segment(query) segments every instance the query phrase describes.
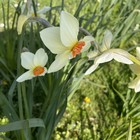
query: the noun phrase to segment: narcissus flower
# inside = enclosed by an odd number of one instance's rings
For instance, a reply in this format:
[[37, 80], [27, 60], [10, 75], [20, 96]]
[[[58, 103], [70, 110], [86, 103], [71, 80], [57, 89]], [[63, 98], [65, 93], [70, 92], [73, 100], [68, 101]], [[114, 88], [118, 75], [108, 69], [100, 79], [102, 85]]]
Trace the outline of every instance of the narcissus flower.
[[[136, 73], [137, 77], [129, 84], [129, 88], [133, 89], [136, 91], [134, 92], [139, 92], [140, 90], [140, 65], [136, 64], [132, 64], [134, 65], [130, 65], [130, 68], [135, 75]], [[136, 50], [136, 55], [138, 60], [140, 61], [140, 47], [137, 47]]]
[[[29, 3], [29, 5], [26, 1], [21, 8], [21, 15], [19, 16], [18, 21], [17, 28], [18, 34], [21, 34], [22, 30], [22, 28], [25, 22], [28, 18], [36, 16], [34, 14], [33, 6]], [[43, 8], [37, 11], [37, 16], [41, 18], [45, 18], [45, 15], [44, 14], [52, 8], [48, 6], [44, 6]]]
[[22, 67], [23, 67], [28, 70], [28, 71], [21, 75], [16, 81], [18, 82], [22, 82], [26, 80], [32, 79], [33, 77], [40, 76], [44, 76], [47, 72], [47, 68], [43, 66], [47, 65], [46, 64], [48, 60], [48, 57], [44, 50], [45, 49], [40, 48], [42, 49], [36, 50], [38, 51], [34, 54], [30, 52], [23, 52], [21, 55], [21, 63]]
[[60, 22], [60, 27], [53, 27], [47, 28], [41, 31], [40, 34], [41, 38], [43, 42], [46, 46], [52, 53], [57, 54], [55, 58], [55, 60], [51, 65], [48, 70], [49, 74], [51, 72], [55, 72], [59, 70], [65, 66], [70, 59], [74, 58], [82, 52], [87, 51], [91, 45], [91, 41], [93, 41], [93, 37], [89, 36], [86, 36], [82, 39], [78, 40], [79, 24], [78, 20], [73, 16], [70, 14], [66, 12], [62, 11], [61, 13]]
[[85, 73], [85, 75], [87, 75], [91, 73], [96, 70], [96, 69], [99, 65], [99, 64], [103, 63], [108, 62], [114, 59], [115, 60], [122, 63], [127, 64], [133, 64], [133, 61], [131, 60], [131, 56], [127, 51], [120, 49], [110, 49], [110, 45], [112, 40], [112, 36], [113, 37], [111, 32], [108, 29], [105, 33], [105, 35], [103, 39], [103, 43], [102, 43], [101, 47], [99, 47], [98, 53], [97, 51], [95, 52], [90, 52], [89, 57], [91, 59], [93, 59], [92, 56], [94, 57], [94, 63]]

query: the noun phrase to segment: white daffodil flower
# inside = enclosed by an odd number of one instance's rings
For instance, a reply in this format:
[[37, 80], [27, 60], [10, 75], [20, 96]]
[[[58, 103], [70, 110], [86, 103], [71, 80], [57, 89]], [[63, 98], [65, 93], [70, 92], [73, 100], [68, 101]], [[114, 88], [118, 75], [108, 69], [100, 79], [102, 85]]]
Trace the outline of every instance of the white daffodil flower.
[[[18, 19], [17, 30], [19, 35], [20, 33], [21, 35], [22, 29], [22, 28], [25, 22], [28, 18], [36, 16], [34, 15], [34, 11], [32, 6], [30, 3], [27, 7], [27, 3], [28, 2], [24, 3], [21, 9], [21, 14]], [[43, 8], [37, 11], [37, 16], [41, 18], [45, 18], [45, 13], [51, 9], [52, 8], [48, 6], [44, 6]]]
[[86, 36], [82, 39], [78, 40], [79, 24], [78, 20], [73, 16], [70, 14], [66, 12], [62, 11], [61, 13], [60, 20], [60, 27], [53, 27], [47, 28], [41, 31], [40, 34], [42, 40], [45, 45], [52, 53], [57, 54], [55, 58], [55, 60], [51, 65], [48, 70], [48, 73], [55, 72], [59, 70], [65, 66], [69, 61], [70, 59], [74, 58], [79, 54], [82, 52], [87, 51], [91, 45], [91, 41], [93, 41], [93, 37], [89, 36]]
[[43, 66], [47, 65], [46, 64], [48, 60], [48, 56], [47, 53], [45, 53], [44, 49], [40, 48], [41, 49], [37, 50], [38, 51], [34, 54], [30, 52], [25, 52], [21, 53], [21, 63], [22, 67], [23, 67], [28, 70], [28, 71], [21, 75], [16, 81], [18, 82], [22, 82], [26, 80], [32, 79], [33, 77], [40, 76], [44, 76], [47, 72], [47, 68]]
[[111, 42], [113, 37], [112, 33], [111, 33], [108, 29], [105, 33], [103, 40], [103, 42], [101, 46], [98, 51], [98, 52], [96, 51], [95, 53], [94, 51], [89, 53], [88, 57], [92, 60], [94, 57], [94, 63], [85, 73], [85, 75], [91, 74], [92, 72], [96, 70], [96, 69], [99, 65], [99, 64], [103, 63], [108, 62], [114, 59], [115, 60], [122, 63], [127, 64], [133, 64], [133, 61], [131, 61], [131, 56], [127, 51], [120, 49], [110, 49]]
[[[134, 74], [136, 74], [137, 76], [131, 83], [130, 82], [128, 87], [135, 90], [135, 92], [139, 92], [140, 90], [140, 65], [136, 64], [132, 64], [134, 65], [130, 65], [130, 68]], [[140, 47], [137, 47], [136, 50], [136, 55], [138, 60], [140, 60]]]

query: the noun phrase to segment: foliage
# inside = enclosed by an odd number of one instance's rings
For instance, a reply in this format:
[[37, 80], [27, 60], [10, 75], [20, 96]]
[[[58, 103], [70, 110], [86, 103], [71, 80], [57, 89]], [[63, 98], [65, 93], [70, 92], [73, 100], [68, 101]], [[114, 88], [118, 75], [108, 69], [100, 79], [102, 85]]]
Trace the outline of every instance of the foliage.
[[[128, 66], [118, 63], [114, 61], [110, 63], [101, 65], [92, 75], [83, 77], [82, 73], [94, 62], [85, 59], [76, 63], [76, 60], [72, 60], [65, 71], [61, 70], [61, 71], [20, 84], [16, 83], [16, 77], [24, 71], [20, 66], [20, 54], [25, 48], [34, 53], [38, 48], [43, 47], [51, 57], [47, 66], [52, 62], [54, 58], [43, 44], [39, 35], [39, 31], [45, 27], [39, 23], [36, 24], [26, 23], [22, 34], [20, 35], [16, 32], [18, 19], [21, 12], [22, 1], [16, 2], [18, 1], [2, 0], [1, 3], [2, 14], [0, 16], [4, 25], [3, 32], [0, 32], [0, 85], [0, 109], [3, 110], [0, 114], [1, 117], [6, 116], [9, 120], [9, 122], [15, 122], [15, 127], [17, 131], [11, 131], [1, 138], [10, 139], [32, 140], [31, 139], [46, 140], [51, 139], [51, 134], [53, 133], [52, 139], [77, 139], [96, 140], [100, 139], [107, 140], [132, 140], [130, 139], [136, 140], [140, 139], [139, 127], [139, 121], [140, 95], [128, 89], [128, 85], [130, 78], [135, 76], [131, 73]], [[81, 26], [92, 34], [95, 38], [98, 45], [101, 45], [103, 34], [106, 29], [110, 29], [114, 36], [111, 46], [113, 48], [122, 48], [129, 51], [133, 54], [135, 54], [134, 50], [140, 43], [139, 41], [140, 35], [139, 23], [140, 19], [140, 5], [139, 0], [81, 0], [77, 1], [73, 0], [69, 1], [46, 1], [39, 1], [41, 7], [44, 5], [50, 5], [53, 9], [46, 14], [46, 18], [52, 25], [57, 26], [59, 25], [59, 14], [61, 10], [65, 10], [74, 15], [79, 21]], [[84, 100], [85, 97], [89, 97], [91, 101], [87, 104]], [[81, 31], [79, 37], [84, 35], [86, 32]], [[38, 1], [32, 0], [33, 4], [37, 4]], [[90, 49], [94, 51], [94, 44]], [[5, 126], [6, 132], [10, 129]], [[60, 120], [64, 112], [64, 115], [61, 121]], [[17, 8], [13, 5], [17, 3]], [[39, 8], [34, 5], [35, 9]]]

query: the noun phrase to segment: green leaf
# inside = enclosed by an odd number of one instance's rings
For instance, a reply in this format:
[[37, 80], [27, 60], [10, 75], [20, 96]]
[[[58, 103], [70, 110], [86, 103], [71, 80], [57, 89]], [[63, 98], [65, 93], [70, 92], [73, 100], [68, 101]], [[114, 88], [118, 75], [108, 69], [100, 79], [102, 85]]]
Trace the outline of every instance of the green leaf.
[[14, 109], [9, 102], [2, 92], [0, 90], [0, 105], [3, 110], [4, 114], [11, 120], [18, 120], [19, 119], [17, 114]]
[[0, 140], [12, 140], [6, 137], [7, 136], [0, 135]]
[[38, 118], [33, 118], [31, 119], [18, 121], [10, 123], [5, 125], [1, 125], [0, 128], [0, 132], [5, 132], [18, 130], [23, 129], [25, 129], [29, 127], [29, 128], [36, 127], [41, 127], [45, 128], [45, 126], [43, 120]]
[[132, 140], [132, 120], [130, 120], [130, 122], [129, 127], [127, 140]]

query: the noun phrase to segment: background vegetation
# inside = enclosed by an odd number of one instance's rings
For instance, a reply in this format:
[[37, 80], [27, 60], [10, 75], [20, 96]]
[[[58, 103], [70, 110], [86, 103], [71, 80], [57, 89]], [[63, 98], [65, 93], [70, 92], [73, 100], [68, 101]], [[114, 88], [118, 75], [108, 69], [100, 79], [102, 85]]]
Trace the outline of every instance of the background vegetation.
[[[68, 105], [63, 117], [56, 127], [51, 139], [58, 140], [107, 140], [140, 140], [140, 94], [128, 89], [128, 84], [134, 76], [126, 65], [113, 61], [106, 64], [102, 64], [95, 72], [90, 75], [83, 78], [78, 89], [68, 100]], [[36, 1], [32, 1], [39, 4], [38, 9], [41, 9], [44, 5], [51, 6], [53, 10], [47, 13], [46, 14], [46, 18], [52, 25], [59, 26], [59, 14], [61, 10], [66, 10], [75, 16], [79, 21], [81, 26], [92, 34], [100, 45], [102, 41], [104, 31], [107, 29], [111, 30], [114, 36], [111, 46], [113, 48], [121, 48], [129, 51], [130, 53], [135, 54], [135, 48], [140, 46], [140, 4], [139, 0], [68, 0], [57, 1], [53, 0], [40, 0]], [[0, 105], [0, 115], [2, 119], [8, 112], [10, 107], [1, 101], [5, 100], [12, 104], [16, 111], [18, 111], [17, 96], [17, 89], [15, 80], [17, 76], [17, 58], [20, 56], [19, 51], [20, 39], [16, 30], [18, 17], [21, 11], [19, 3], [22, 1], [10, 0], [2, 0], [0, 7], [1, 10], [0, 15], [1, 30], [0, 35], [0, 92], [1, 96]], [[27, 25], [26, 33], [24, 37], [24, 43], [22, 47], [25, 47], [35, 52], [36, 49], [41, 47], [42, 43], [39, 36], [37, 28], [31, 28]], [[38, 116], [42, 108], [41, 103], [45, 96], [42, 92], [39, 85], [36, 85], [34, 92], [34, 99], [35, 103], [32, 109], [33, 116]], [[6, 135], [7, 139], [15, 139], [12, 133], [8, 132]], [[86, 67], [89, 67], [93, 63], [92, 61], [87, 63]], [[43, 26], [38, 25], [41, 30]], [[3, 132], [0, 137], [4, 137]], [[32, 96], [29, 96], [29, 101]], [[9, 118], [10, 114], [6, 116]], [[92, 45], [92, 50], [94, 49]]]

